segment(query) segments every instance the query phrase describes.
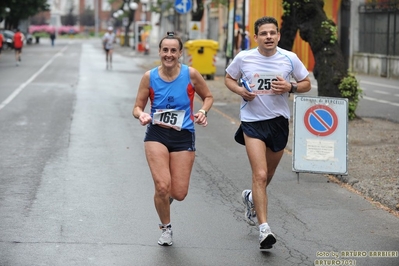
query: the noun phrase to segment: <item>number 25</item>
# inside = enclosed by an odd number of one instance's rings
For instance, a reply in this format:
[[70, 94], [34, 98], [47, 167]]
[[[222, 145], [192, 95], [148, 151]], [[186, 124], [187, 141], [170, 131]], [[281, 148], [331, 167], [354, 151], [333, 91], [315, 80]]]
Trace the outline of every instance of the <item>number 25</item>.
[[258, 90], [269, 90], [271, 89], [271, 85], [272, 81], [277, 81], [277, 79], [273, 78], [267, 78], [263, 79], [258, 79], [259, 86], [258, 84]]

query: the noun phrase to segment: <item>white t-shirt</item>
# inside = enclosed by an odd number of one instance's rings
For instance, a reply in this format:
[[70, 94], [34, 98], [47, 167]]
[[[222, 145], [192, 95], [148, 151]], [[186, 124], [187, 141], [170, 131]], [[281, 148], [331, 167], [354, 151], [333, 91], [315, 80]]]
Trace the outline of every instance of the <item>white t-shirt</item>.
[[105, 42], [105, 49], [111, 49], [113, 48], [113, 44], [115, 40], [115, 34], [113, 33], [106, 32], [103, 37], [103, 42]]
[[233, 78], [238, 80], [241, 77], [250, 84], [256, 84], [252, 89], [257, 95], [254, 100], [246, 102], [243, 99], [241, 103], [240, 116], [241, 121], [249, 122], [267, 120], [282, 116], [288, 119], [290, 118], [290, 111], [288, 103], [289, 94], [288, 92], [281, 95], [276, 95], [271, 92], [271, 82], [277, 75], [282, 77], [289, 82], [291, 77], [297, 81], [301, 81], [307, 77], [309, 73], [305, 66], [299, 59], [296, 54], [287, 50], [277, 47], [277, 52], [272, 56], [268, 57], [260, 54], [257, 48], [249, 50], [242, 51], [236, 55], [230, 65], [227, 67], [226, 72]]

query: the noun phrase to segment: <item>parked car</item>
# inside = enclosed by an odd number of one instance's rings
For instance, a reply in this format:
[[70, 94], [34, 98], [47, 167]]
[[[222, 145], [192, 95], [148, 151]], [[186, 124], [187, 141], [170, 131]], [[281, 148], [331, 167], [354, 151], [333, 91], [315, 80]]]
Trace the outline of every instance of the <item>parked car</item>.
[[13, 40], [14, 32], [9, 30], [4, 30], [2, 33], [4, 38], [3, 43], [3, 47], [6, 49], [13, 49], [14, 45], [13, 44]]
[[29, 33], [23, 32], [22, 32], [25, 37], [25, 40], [26, 44], [32, 44], [33, 40], [33, 35]]
[[[3, 46], [6, 49], [13, 49], [14, 47], [13, 38], [15, 33], [13, 31], [9, 30], [4, 30], [2, 33], [4, 37]], [[33, 41], [33, 36], [29, 33], [22, 32], [22, 33], [24, 36], [26, 44], [31, 44]]]

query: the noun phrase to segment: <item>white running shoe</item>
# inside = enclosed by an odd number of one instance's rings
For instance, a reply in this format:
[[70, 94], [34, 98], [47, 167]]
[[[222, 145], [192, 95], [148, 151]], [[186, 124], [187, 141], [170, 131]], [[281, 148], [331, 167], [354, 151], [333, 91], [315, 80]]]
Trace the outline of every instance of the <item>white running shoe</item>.
[[249, 201], [249, 195], [251, 192], [251, 190], [244, 190], [242, 193], [242, 200], [246, 208], [245, 213], [245, 219], [248, 224], [252, 226], [255, 226], [256, 222], [252, 219], [256, 217], [256, 213], [255, 211], [254, 204], [253, 203]]
[[161, 236], [158, 241], [158, 244], [164, 246], [171, 246], [173, 243], [172, 239], [173, 233], [170, 225], [166, 227], [165, 227], [160, 224], [160, 229], [162, 229], [162, 233]]
[[276, 238], [274, 234], [272, 233], [270, 228], [266, 228], [266, 229], [260, 231], [259, 240], [260, 245], [260, 249], [271, 249], [272, 247], [276, 242]]

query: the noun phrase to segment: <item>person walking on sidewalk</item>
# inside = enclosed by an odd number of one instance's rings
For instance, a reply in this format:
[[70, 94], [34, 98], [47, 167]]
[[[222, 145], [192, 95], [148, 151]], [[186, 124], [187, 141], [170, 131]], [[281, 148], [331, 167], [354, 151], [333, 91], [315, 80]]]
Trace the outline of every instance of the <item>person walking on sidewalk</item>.
[[[174, 199], [180, 201], [184, 200], [188, 192], [190, 177], [195, 157], [195, 124], [207, 126], [207, 114], [213, 103], [213, 97], [202, 75], [195, 69], [179, 62], [179, 58], [183, 55], [183, 41], [172, 32], [168, 32], [166, 36], [162, 38], [159, 44], [159, 53], [161, 65], [145, 72], [140, 82], [135, 104], [132, 112], [134, 117], [139, 120], [140, 124], [147, 127], [144, 139], [145, 153], [155, 187], [154, 204], [160, 220], [159, 226], [162, 232], [157, 244], [169, 246], [173, 244], [170, 211], [170, 205]], [[202, 98], [202, 107], [195, 113], [193, 109], [195, 92]], [[144, 112], [149, 98], [151, 102], [150, 113]]]
[[21, 33], [19, 28], [17, 28], [15, 33], [13, 37], [14, 48], [15, 52], [16, 65], [19, 66], [19, 65], [21, 61], [21, 56], [23, 44], [24, 38], [23, 34]]
[[[245, 146], [252, 171], [252, 190], [244, 190], [241, 195], [245, 208], [245, 219], [252, 227], [256, 224], [253, 218], [257, 217], [259, 225], [259, 241], [261, 249], [270, 249], [276, 242], [276, 236], [272, 233], [268, 222], [267, 209], [268, 203], [267, 188], [271, 181], [282, 156], [288, 139], [290, 111], [289, 106], [289, 95], [296, 92], [303, 93], [311, 89], [309, 73], [295, 53], [277, 47], [280, 37], [277, 19], [270, 17], [262, 17], [254, 22], [254, 41], [258, 44], [257, 48], [240, 52], [226, 69], [225, 84], [228, 89], [242, 97], [240, 113], [241, 124], [235, 135], [235, 140]], [[247, 84], [248, 90], [238, 84], [240, 77]], [[290, 82], [292, 77], [296, 82]]]
[[105, 33], [102, 39], [103, 43], [103, 47], [105, 51], [106, 55], [106, 69], [112, 69], [112, 61], [113, 45], [115, 42], [115, 34], [113, 31], [113, 27], [108, 27], [108, 32]]
[[52, 30], [51, 34], [50, 32], [51, 45], [54, 47], [56, 36], [55, 30]]
[[4, 38], [3, 34], [0, 32], [0, 57], [1, 55], [3, 46]]

